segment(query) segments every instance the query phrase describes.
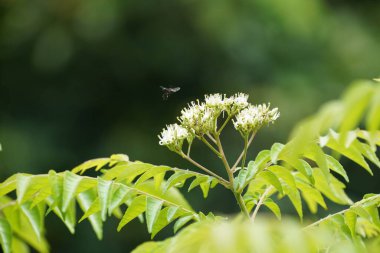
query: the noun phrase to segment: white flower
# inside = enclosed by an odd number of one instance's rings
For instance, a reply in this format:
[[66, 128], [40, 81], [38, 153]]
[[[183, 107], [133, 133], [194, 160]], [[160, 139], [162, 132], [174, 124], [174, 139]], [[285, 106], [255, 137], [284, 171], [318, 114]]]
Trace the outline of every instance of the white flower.
[[267, 124], [275, 121], [279, 116], [278, 108], [275, 108], [269, 111], [270, 104], [267, 105], [265, 104], [255, 106], [251, 105], [244, 109], [239, 112], [236, 116], [236, 120], [233, 120], [234, 128], [243, 134], [242, 135], [246, 136], [251, 132], [258, 129], [265, 124]]
[[163, 129], [162, 133], [161, 131], [161, 136], [158, 136], [160, 140], [158, 144], [168, 146], [169, 149], [174, 150], [181, 150], [183, 142], [183, 140], [189, 137], [189, 133], [186, 128], [183, 127], [177, 124], [176, 124], [167, 125], [166, 129]]
[[215, 94], [205, 95], [205, 104], [207, 107], [216, 108], [220, 108], [222, 110], [224, 106], [224, 103], [222, 95], [218, 93]]
[[233, 105], [232, 104], [234, 103], [234, 99], [233, 95], [232, 97], [227, 97], [225, 94], [224, 96], [224, 100], [223, 98], [224, 105], [225, 107], [229, 107]]
[[226, 95], [223, 100], [224, 104], [224, 109], [229, 115], [233, 115], [237, 113], [241, 110], [245, 108], [249, 105], [248, 100], [248, 95], [243, 93], [238, 93], [230, 97], [226, 97]]
[[234, 103], [234, 105], [240, 109], [242, 109], [246, 107], [247, 105], [248, 107], [248, 97], [250, 97], [246, 94], [242, 93], [239, 93], [235, 94], [235, 95], [233, 99]]
[[217, 116], [217, 112], [210, 108], [206, 107], [205, 103], [201, 103], [197, 102], [198, 103], [192, 102], [189, 104], [188, 108], [184, 108], [181, 112], [181, 116], [178, 119], [184, 127], [188, 129], [191, 132], [195, 134], [200, 136], [213, 130], [214, 125], [214, 121]]

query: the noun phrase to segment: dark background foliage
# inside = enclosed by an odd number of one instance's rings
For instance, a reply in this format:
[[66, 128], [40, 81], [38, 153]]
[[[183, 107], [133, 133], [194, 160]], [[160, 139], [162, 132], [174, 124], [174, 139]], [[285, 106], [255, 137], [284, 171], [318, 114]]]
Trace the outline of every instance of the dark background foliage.
[[[187, 0], [172, 1], [166, 0], [48, 0], [2, 0], [0, 4], [0, 61], [1, 65], [0, 88], [0, 141], [4, 150], [0, 153], [0, 180], [16, 172], [45, 173], [50, 169], [60, 171], [71, 168], [85, 160], [117, 153], [127, 153], [131, 159], [186, 168], [190, 166], [168, 150], [159, 146], [157, 136], [165, 125], [174, 122], [182, 107], [205, 94], [218, 92], [232, 94], [239, 91], [249, 93], [252, 103], [269, 102], [281, 110], [281, 117], [275, 125], [265, 129], [260, 133], [248, 157], [253, 159], [258, 150], [270, 147], [274, 141], [285, 142], [290, 131], [298, 120], [316, 111], [322, 102], [336, 98], [352, 80], [362, 78], [369, 79], [379, 75], [380, 57], [380, 2], [375, 0], [358, 1], [326, 0], [250, 0], [211, 0], [207, 1]], [[88, 224], [79, 224], [76, 235], [71, 235], [54, 216], [48, 218], [47, 230], [53, 252], [126, 252], [149, 238], [143, 225], [135, 221], [116, 234], [117, 220], [111, 218], [105, 225], [105, 239], [101, 242], [97, 241]], [[232, 196], [219, 188], [211, 192], [208, 200], [199, 200], [201, 193], [196, 191], [189, 194], [190, 201], [197, 210], [213, 210], [219, 213], [234, 213], [237, 209]], [[372, 178], [364, 172], [347, 163], [351, 178], [351, 184], [348, 189], [355, 200], [367, 192], [379, 192], [378, 175]], [[232, 129], [228, 129], [225, 138], [226, 148], [233, 158], [242, 146], [242, 142]], [[217, 170], [219, 163], [199, 145], [195, 145], [194, 150], [196, 158]], [[160, 86], [180, 86], [181, 90], [165, 102], [161, 97]], [[168, 229], [157, 238], [172, 234]]]

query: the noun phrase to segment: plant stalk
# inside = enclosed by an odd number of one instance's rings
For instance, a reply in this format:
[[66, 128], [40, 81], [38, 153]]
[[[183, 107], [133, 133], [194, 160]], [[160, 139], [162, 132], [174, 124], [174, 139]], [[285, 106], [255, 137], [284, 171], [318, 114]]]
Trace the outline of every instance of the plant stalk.
[[264, 202], [266, 197], [272, 189], [273, 187], [271, 186], [269, 187], [268, 187], [260, 198], [258, 204], [257, 204], [253, 213], [251, 217], [252, 222], [254, 222], [255, 219], [260, 208]]
[[210, 175], [218, 179], [220, 184], [221, 184], [227, 188], [228, 189], [230, 189], [230, 183], [226, 180], [215, 173], [209, 170], [200, 164], [198, 163], [188, 156], [181, 151], [179, 154], [185, 159], [194, 165]]
[[307, 229], [320, 224], [321, 223], [326, 220], [337, 215], [343, 214], [347, 211], [351, 209], [352, 207], [359, 206], [367, 202], [369, 202], [375, 199], [380, 198], [380, 194], [377, 194], [373, 196], [362, 200], [357, 202], [352, 205], [347, 209], [345, 209], [341, 211], [331, 215], [331, 214], [313, 223], [308, 225], [309, 226], [304, 227], [304, 229]]
[[228, 117], [227, 115], [227, 118], [219, 129], [218, 129], [216, 134], [219, 135], [220, 135], [220, 134], [227, 124], [232, 117], [230, 114]]
[[207, 138], [206, 140], [203, 136], [199, 138], [207, 145], [205, 146], [208, 146], [220, 159], [221, 157], [221, 153], [216, 150], [207, 140]]
[[245, 165], [247, 152], [248, 150], [248, 137], [247, 135], [244, 139], [244, 145], [243, 156], [241, 166], [242, 170], [243, 169]]
[[[245, 153], [244, 149], [239, 156], [235, 163], [232, 167], [231, 169], [233, 173], [234, 171], [235, 173], [237, 165], [239, 164], [244, 155], [244, 151]], [[251, 136], [249, 140], [248, 139], [247, 147], [247, 151], [252, 142], [255, 136], [257, 131], [254, 131]]]
[[234, 188], [234, 178], [233, 173], [229, 165], [227, 160], [218, 134], [215, 134], [215, 139], [217, 142], [218, 149], [222, 156], [221, 157], [229, 178], [229, 182], [230, 188], [229, 188], [233, 193], [237, 201], [242, 213], [248, 218], [250, 217], [246, 206], [242, 197], [240, 193], [236, 192]]
[[237, 201], [242, 212], [245, 216], [247, 218], [251, 217], [249, 215], [249, 214], [248, 210], [244, 202], [244, 200], [240, 193], [238, 193], [234, 191], [234, 195]]

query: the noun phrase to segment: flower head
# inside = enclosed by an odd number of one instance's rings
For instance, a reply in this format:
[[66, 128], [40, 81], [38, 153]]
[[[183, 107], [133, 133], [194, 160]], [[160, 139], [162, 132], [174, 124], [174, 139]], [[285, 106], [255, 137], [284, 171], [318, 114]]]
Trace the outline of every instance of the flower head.
[[218, 93], [215, 94], [205, 95], [205, 104], [207, 107], [214, 108], [220, 108], [222, 110], [224, 106], [224, 103], [222, 95]]
[[216, 111], [208, 107], [207, 107], [205, 103], [201, 103], [200, 104], [198, 100], [197, 103], [193, 102], [189, 104], [188, 108], [184, 108], [181, 112], [181, 116], [178, 118], [181, 123], [181, 125], [196, 135], [200, 136], [213, 130], [215, 124], [214, 123], [215, 120], [218, 115], [217, 115]]
[[275, 121], [279, 116], [278, 107], [271, 110], [269, 109], [270, 105], [263, 104], [255, 106], [251, 105], [244, 109], [239, 112], [236, 116], [236, 118], [233, 122], [235, 129], [239, 131], [243, 136], [246, 136], [253, 131], [255, 131], [265, 124], [271, 123]]
[[240, 109], [242, 109], [248, 106], [248, 97], [250, 97], [246, 94], [242, 93], [239, 93], [235, 94], [235, 95], [233, 99], [234, 105]]
[[227, 111], [228, 114], [232, 115], [237, 113], [241, 110], [245, 108], [249, 105], [248, 100], [249, 95], [242, 93], [238, 93], [233, 96], [229, 97], [224, 97], [224, 101], [225, 111]]
[[180, 151], [182, 148], [183, 143], [184, 139], [189, 138], [189, 133], [186, 128], [183, 127], [177, 124], [169, 124], [161, 133], [161, 137], [160, 135], [158, 136], [160, 140], [159, 143], [160, 145], [164, 145], [168, 147], [171, 150], [176, 151]]

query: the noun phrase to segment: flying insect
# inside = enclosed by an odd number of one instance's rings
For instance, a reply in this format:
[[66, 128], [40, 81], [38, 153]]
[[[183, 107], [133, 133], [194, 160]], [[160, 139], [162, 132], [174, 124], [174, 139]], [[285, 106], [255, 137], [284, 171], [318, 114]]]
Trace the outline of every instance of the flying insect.
[[163, 100], [167, 100], [171, 94], [178, 92], [180, 89], [180, 87], [171, 88], [167, 88], [162, 86], [159, 87], [161, 88], [163, 93], [162, 96]]

